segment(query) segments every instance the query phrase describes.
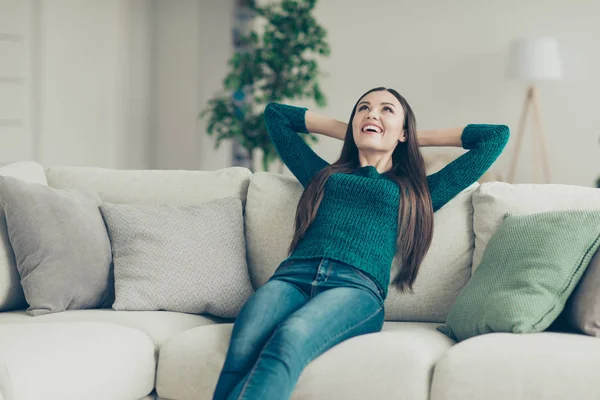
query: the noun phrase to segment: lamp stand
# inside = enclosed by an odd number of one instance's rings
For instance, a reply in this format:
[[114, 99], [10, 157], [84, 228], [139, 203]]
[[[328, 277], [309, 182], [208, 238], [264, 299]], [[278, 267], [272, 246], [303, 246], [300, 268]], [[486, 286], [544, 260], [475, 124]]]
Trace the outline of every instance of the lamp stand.
[[[535, 182], [538, 182], [539, 172], [538, 166], [541, 164], [546, 183], [550, 183], [550, 173], [546, 148], [546, 141], [544, 132], [542, 126], [541, 116], [538, 93], [535, 85], [530, 85], [527, 90], [526, 97], [516, 137], [517, 141], [513, 156], [507, 181], [514, 184], [514, 174], [521, 145], [528, 113], [529, 109], [533, 108], [534, 115], [533, 138], [533, 162], [535, 177]], [[542, 154], [540, 155], [540, 150]]]

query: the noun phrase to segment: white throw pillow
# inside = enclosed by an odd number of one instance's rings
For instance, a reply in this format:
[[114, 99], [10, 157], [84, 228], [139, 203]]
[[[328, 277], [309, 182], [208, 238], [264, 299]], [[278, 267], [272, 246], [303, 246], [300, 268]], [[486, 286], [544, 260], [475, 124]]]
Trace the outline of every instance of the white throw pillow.
[[[0, 206], [0, 311], [5, 311], [13, 309], [23, 309], [27, 307], [22, 287], [20, 281], [20, 277], [17, 270], [14, 255], [8, 236], [4, 210]], [[0, 168], [0, 176], [8, 176], [20, 179], [26, 182], [42, 184], [47, 186], [47, 182], [44, 169], [40, 164], [30, 161], [23, 161], [10, 164]]]

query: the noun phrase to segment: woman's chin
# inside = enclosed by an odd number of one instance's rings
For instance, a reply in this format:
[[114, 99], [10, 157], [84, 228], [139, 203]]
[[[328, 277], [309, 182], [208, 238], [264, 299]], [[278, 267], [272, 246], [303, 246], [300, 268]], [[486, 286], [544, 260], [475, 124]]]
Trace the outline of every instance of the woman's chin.
[[380, 145], [381, 144], [362, 143], [358, 145], [357, 146], [358, 150], [362, 152], [384, 152], [389, 151], [392, 149], [387, 149]]

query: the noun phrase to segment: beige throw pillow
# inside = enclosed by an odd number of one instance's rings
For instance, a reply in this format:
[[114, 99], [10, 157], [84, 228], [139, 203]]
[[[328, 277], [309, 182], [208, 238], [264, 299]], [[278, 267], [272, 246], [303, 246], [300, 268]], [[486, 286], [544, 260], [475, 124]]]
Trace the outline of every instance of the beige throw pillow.
[[253, 292], [247, 270], [242, 204], [239, 198], [229, 197], [210, 201], [199, 205], [153, 205], [103, 204], [101, 210], [108, 229], [112, 247], [115, 270], [115, 299], [113, 310], [162, 310], [198, 314], [211, 314], [215, 316], [229, 318], [236, 317], [241, 307]]

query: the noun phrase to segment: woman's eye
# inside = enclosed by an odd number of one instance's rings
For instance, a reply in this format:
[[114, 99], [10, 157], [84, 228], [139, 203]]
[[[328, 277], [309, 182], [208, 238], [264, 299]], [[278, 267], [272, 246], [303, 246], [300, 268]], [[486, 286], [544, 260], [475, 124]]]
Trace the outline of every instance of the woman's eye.
[[359, 111], [360, 111], [367, 107], [366, 105], [363, 105], [359, 107]]
[[387, 107], [384, 107], [384, 110], [386, 110], [386, 109], [390, 111], [390, 112], [394, 112], [393, 111], [390, 107], [385, 106]]

